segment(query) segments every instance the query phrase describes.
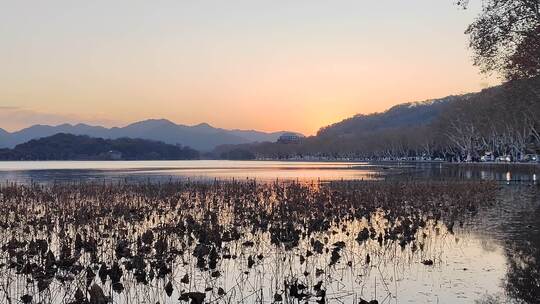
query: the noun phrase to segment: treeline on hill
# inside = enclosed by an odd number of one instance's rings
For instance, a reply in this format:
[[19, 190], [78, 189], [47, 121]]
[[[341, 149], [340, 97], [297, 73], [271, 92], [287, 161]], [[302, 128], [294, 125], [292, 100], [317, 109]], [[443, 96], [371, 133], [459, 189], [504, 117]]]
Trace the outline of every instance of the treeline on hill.
[[366, 115], [359, 115], [321, 129], [316, 136], [309, 137], [297, 144], [269, 143], [223, 146], [217, 148], [213, 154], [226, 158], [228, 151], [237, 151], [234, 155], [240, 155], [239, 151], [260, 158], [282, 159], [314, 157], [318, 158], [395, 159], [399, 158], [432, 159], [438, 158], [452, 161], [477, 160], [487, 153], [494, 157], [510, 155], [514, 160], [518, 160], [528, 154], [540, 153], [540, 77], [512, 81], [499, 86], [486, 89], [478, 93], [449, 97], [428, 102], [403, 104], [394, 107], [385, 112]]
[[87, 160], [112, 159], [116, 160], [120, 159], [127, 160], [174, 160], [195, 159], [199, 159], [199, 152], [188, 147], [172, 145], [161, 142], [148, 140], [127, 138], [113, 139], [94, 138], [87, 136], [79, 136], [70, 134], [60, 133], [55, 135], [29, 141], [18, 145], [12, 149], [0, 149], [0, 160]]

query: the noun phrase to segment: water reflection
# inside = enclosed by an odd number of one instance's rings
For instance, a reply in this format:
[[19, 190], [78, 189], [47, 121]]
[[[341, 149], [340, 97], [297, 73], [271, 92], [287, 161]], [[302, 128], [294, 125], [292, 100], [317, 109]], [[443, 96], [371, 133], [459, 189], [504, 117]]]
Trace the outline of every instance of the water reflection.
[[[537, 183], [537, 177], [540, 172], [540, 165], [528, 164], [491, 164], [487, 165], [477, 164], [451, 164], [443, 163], [439, 164], [419, 163], [413, 163], [409, 164], [396, 164], [402, 171], [397, 174], [397, 179], [407, 178], [424, 179], [432, 180], [436, 179], [449, 180], [447, 179], [468, 180], [493, 180], [507, 183], [522, 182], [528, 182]], [[392, 178], [396, 176], [389, 176]]]
[[340, 180], [375, 179], [384, 171], [394, 171], [389, 169], [382, 170], [379, 166], [366, 163], [334, 162], [293, 162], [271, 161], [220, 161], [206, 160], [202, 161], [97, 161], [83, 162], [77, 161], [53, 162], [0, 162], [0, 181], [6, 180], [27, 183], [32, 181], [37, 182], [69, 181], [92, 180], [164, 181], [174, 179], [206, 180], [211, 179], [254, 179], [268, 181], [277, 179], [284, 180]]
[[377, 163], [355, 162], [295, 162], [273, 161], [225, 161], [204, 160], [200, 161], [71, 161], [31, 162], [0, 162], [0, 181], [36, 182], [96, 180], [135, 181], [166, 181], [172, 179], [210, 180], [215, 179], [255, 179], [264, 181], [281, 180], [301, 180], [305, 181], [318, 180], [339, 180], [422, 179], [434, 180], [438, 179], [493, 180], [509, 183], [516, 182], [528, 182], [537, 183], [540, 166], [523, 164], [519, 165], [499, 164], [501, 165], [425, 163]]
[[500, 208], [485, 210], [478, 216], [484, 220], [477, 224], [477, 229], [490, 242], [503, 250], [506, 268], [502, 283], [504, 287], [504, 294], [493, 294], [485, 296], [479, 303], [507, 303], [511, 301], [518, 303], [540, 303], [540, 220], [540, 192], [538, 187], [514, 186], [502, 188]]
[[[506, 252], [508, 263], [508, 268], [505, 283], [506, 289], [510, 297], [521, 300], [527, 303], [540, 303], [540, 205], [533, 206], [529, 209], [520, 211], [512, 224], [519, 226], [522, 229], [514, 229], [514, 233], [507, 235], [506, 246]], [[539, 201], [538, 191], [533, 191], [530, 195], [530, 201]]]
[[6, 186], [1, 188], [0, 239], [0, 280], [9, 297], [56, 303], [75, 300], [85, 304], [85, 291], [95, 289], [94, 299], [102, 299], [106, 294], [117, 303], [141, 303], [140, 294], [146, 294], [145, 302], [176, 303], [179, 298], [202, 297], [211, 302], [226, 303], [282, 302], [357, 303], [362, 299], [378, 299], [381, 303], [418, 302], [468, 303], [477, 298], [477, 292], [500, 293], [499, 283], [504, 276], [504, 255], [500, 246], [493, 247], [474, 231], [474, 220], [483, 205], [489, 211], [494, 201], [496, 184], [481, 182], [403, 182], [348, 182], [313, 185], [295, 184], [218, 183], [124, 184]]
[[[499, 181], [499, 204], [477, 210], [477, 215], [461, 224], [448, 221], [427, 227], [416, 234], [414, 242], [410, 239], [403, 249], [398, 240], [381, 249], [377, 236], [360, 245], [354, 239], [365, 225], [377, 225], [377, 217], [367, 222], [350, 219], [334, 222], [316, 237], [329, 249], [318, 258], [311, 258], [305, 263], [299, 262], [313, 246], [308, 239], [299, 242], [295, 250], [284, 252], [275, 249], [268, 234], [252, 234], [251, 230], [242, 231], [252, 240], [256, 239], [260, 246], [246, 248], [242, 244], [245, 239], [231, 243], [229, 247], [230, 253], [245, 256], [238, 259], [223, 259], [221, 277], [213, 278], [210, 273], [198, 272], [193, 255], [187, 251], [182, 258], [191, 263], [188, 269], [193, 276], [190, 286], [210, 284], [217, 298], [218, 286], [230, 290], [239, 286], [251, 292], [244, 302], [263, 300], [272, 303], [276, 286], [287, 280], [289, 285], [300, 283], [308, 285], [313, 296], [318, 292], [312, 289], [323, 277], [328, 300], [358, 302], [360, 296], [367, 299], [379, 299], [381, 303], [402, 303], [408, 301], [423, 303], [512, 303], [540, 303], [540, 199], [537, 179], [539, 167], [525, 166], [469, 166], [442, 164], [293, 163], [281, 162], [162, 162], [112, 163], [97, 164], [97, 169], [88, 164], [21, 164], [18, 171], [0, 163], [0, 180], [52, 182], [88, 180], [169, 181], [173, 179], [236, 179], [255, 178], [259, 180], [291, 179], [298, 180], [374, 179], [392, 181], [423, 181], [492, 180]], [[162, 282], [144, 286], [154, 300], [167, 303], [170, 299], [162, 295]], [[341, 258], [339, 263], [329, 266], [335, 242], [345, 242], [346, 246], [338, 252]], [[244, 274], [237, 269], [248, 271], [249, 255], [254, 261], [255, 276]], [[449, 202], [441, 195], [439, 209], [448, 206]], [[331, 272], [331, 277], [324, 274], [316, 275], [318, 268]], [[112, 286], [103, 286], [106, 292], [123, 299], [112, 291]], [[265, 252], [264, 263], [255, 258], [261, 251]], [[122, 221], [127, 232], [133, 224], [129, 221]], [[307, 194], [298, 200], [307, 203], [311, 194]], [[156, 219], [158, 223], [164, 224], [162, 212]], [[262, 296], [257, 295], [259, 286], [265, 292]], [[370, 254], [370, 266], [366, 262], [366, 253]], [[341, 210], [330, 216], [347, 214]], [[342, 201], [348, 197], [336, 196], [336, 200]], [[422, 264], [430, 259], [434, 265]], [[179, 297], [175, 284], [175, 301]], [[455, 190], [451, 195], [464, 195]], [[360, 199], [368, 194], [356, 194]], [[275, 286], [266, 290], [260, 286]], [[420, 241], [425, 248], [419, 251]], [[110, 240], [116, 242], [117, 235]], [[268, 273], [275, 275], [268, 279]]]

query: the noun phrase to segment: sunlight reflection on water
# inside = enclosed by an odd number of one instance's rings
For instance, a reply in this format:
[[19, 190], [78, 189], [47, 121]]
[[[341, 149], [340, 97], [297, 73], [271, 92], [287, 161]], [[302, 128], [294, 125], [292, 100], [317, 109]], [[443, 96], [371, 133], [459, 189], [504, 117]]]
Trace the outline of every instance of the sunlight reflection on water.
[[[540, 224], [537, 220], [540, 216], [540, 201], [537, 187], [529, 184], [537, 184], [537, 174], [529, 170], [515, 171], [505, 169], [465, 168], [440, 164], [403, 164], [399, 165], [337, 162], [289, 162], [193, 161], [157, 162], [0, 162], [0, 179], [25, 183], [32, 181], [40, 182], [94, 180], [131, 180], [135, 181], [154, 180], [160, 181], [174, 178], [209, 179], [306, 180], [347, 180], [362, 179], [366, 180], [389, 179], [463, 179], [498, 180], [503, 186], [500, 197], [501, 205], [496, 208], [482, 209], [473, 221], [460, 228], [455, 228], [455, 234], [447, 234], [431, 239], [431, 256], [410, 254], [406, 252], [399, 253], [393, 258], [373, 261], [379, 265], [354, 271], [345, 264], [336, 266], [341, 281], [332, 286], [334, 294], [346, 293], [352, 289], [361, 288], [364, 295], [384, 300], [378, 303], [468, 303], [498, 298], [504, 303], [513, 298], [520, 299], [527, 303], [536, 303], [540, 290], [536, 282], [540, 282]], [[238, 275], [236, 261], [224, 261], [223, 268], [229, 270], [231, 275]], [[426, 258], [433, 259], [436, 263], [432, 266], [423, 265], [421, 261]], [[295, 273], [307, 270], [294, 262]], [[352, 246], [357, 254], [365, 249]], [[224, 277], [223, 282], [225, 288], [230, 282]], [[521, 185], [515, 181], [526, 182]], [[280, 256], [276, 256], [276, 264]]]

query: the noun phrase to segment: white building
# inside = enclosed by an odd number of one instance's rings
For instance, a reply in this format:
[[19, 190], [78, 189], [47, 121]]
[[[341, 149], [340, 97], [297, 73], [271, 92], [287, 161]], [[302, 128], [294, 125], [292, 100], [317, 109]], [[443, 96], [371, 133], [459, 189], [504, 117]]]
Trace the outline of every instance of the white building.
[[299, 143], [300, 141], [303, 137], [298, 134], [292, 133], [284, 133], [278, 138], [277, 142], [279, 143], [286, 144]]

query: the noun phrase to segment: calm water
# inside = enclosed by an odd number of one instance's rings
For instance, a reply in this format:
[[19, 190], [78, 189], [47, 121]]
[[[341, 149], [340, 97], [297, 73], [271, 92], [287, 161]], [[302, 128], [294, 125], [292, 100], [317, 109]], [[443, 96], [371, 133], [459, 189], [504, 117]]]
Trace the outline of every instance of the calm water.
[[536, 184], [540, 178], [540, 166], [534, 167], [525, 165], [517, 169], [507, 165], [463, 167], [455, 165], [436, 163], [403, 163], [399, 164], [356, 162], [295, 162], [273, 161], [239, 161], [201, 160], [199, 161], [50, 161], [0, 162], [0, 181], [33, 182], [73, 181], [86, 180], [167, 180], [172, 178], [209, 179], [228, 179], [287, 180], [302, 180], [306, 181], [315, 180], [372, 180], [388, 178], [406, 179], [410, 178], [429, 179], [471, 179], [494, 180], [506, 182], [511, 181], [530, 181]]
[[[382, 164], [335, 162], [214, 161], [145, 161], [141, 162], [0, 162], [0, 181], [39, 182], [93, 180], [158, 180], [176, 178], [205, 179], [236, 179], [255, 178], [261, 180], [289, 179], [308, 180], [399, 179], [486, 179], [499, 181], [501, 185], [499, 205], [494, 208], [481, 209], [477, 216], [454, 234], [436, 238], [431, 245], [437, 256], [433, 257], [436, 262], [434, 266], [428, 267], [419, 263], [419, 257], [402, 254], [397, 257], [405, 262], [383, 265], [368, 273], [356, 273], [343, 266], [344, 282], [361, 282], [366, 294], [379, 299], [380, 303], [540, 303], [540, 206], [540, 189], [538, 183], [538, 169], [495, 166], [462, 167], [443, 164]], [[344, 283], [343, 290], [347, 290], [348, 284]], [[381, 294], [389, 295], [382, 299]]]
[[255, 178], [260, 180], [291, 179], [311, 180], [362, 179], [374, 178], [374, 174], [380, 174], [380, 167], [367, 163], [321, 162], [290, 162], [268, 161], [228, 161], [202, 160], [200, 161], [64, 161], [0, 162], [0, 180], [27, 182], [31, 181], [40, 182], [107, 179], [112, 180], [124, 179], [131, 180], [154, 180], [175, 178], [210, 179], [218, 178], [223, 179], [236, 179]]

